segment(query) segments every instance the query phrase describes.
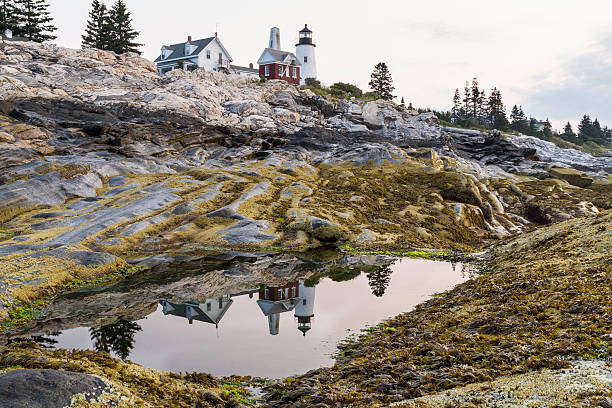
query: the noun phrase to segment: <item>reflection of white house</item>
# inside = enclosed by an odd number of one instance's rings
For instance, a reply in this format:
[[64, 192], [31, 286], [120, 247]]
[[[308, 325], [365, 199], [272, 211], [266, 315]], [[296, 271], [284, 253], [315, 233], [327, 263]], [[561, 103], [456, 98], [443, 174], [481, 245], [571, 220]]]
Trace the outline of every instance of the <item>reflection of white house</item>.
[[208, 71], [230, 70], [230, 65], [233, 60], [217, 36], [193, 41], [191, 35], [186, 42], [161, 47], [161, 54], [155, 61], [159, 73], [163, 74], [175, 69], [179, 69], [189, 70], [199, 68], [203, 68]]
[[303, 280], [299, 280], [299, 292], [300, 298], [298, 303], [295, 308], [295, 316], [298, 322], [298, 328], [303, 334], [305, 336], [307, 331], [311, 330], [311, 321], [314, 316], [315, 286], [310, 287], [306, 286]]
[[233, 302], [228, 295], [223, 297], [208, 299], [202, 303], [193, 301], [180, 304], [170, 302], [164, 299], [158, 301], [163, 308], [164, 315], [173, 315], [186, 318], [191, 325], [195, 320], [213, 324], [218, 327], [219, 323]]

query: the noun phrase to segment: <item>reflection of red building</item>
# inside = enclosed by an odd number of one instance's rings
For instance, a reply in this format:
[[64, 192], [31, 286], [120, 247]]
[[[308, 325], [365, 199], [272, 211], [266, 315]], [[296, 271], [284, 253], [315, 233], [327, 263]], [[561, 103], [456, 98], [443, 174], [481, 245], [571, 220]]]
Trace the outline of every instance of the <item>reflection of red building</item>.
[[272, 286], [260, 288], [259, 293], [259, 299], [264, 300], [273, 301], [273, 302], [295, 298], [299, 297], [299, 282], [293, 282], [280, 286]]

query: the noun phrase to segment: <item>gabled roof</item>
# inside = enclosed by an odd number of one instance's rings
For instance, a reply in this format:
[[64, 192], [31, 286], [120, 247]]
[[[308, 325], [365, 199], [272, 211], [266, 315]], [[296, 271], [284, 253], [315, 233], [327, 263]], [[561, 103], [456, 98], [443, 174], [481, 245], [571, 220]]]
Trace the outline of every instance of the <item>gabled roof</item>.
[[230, 55], [222, 44], [218, 37], [210, 37], [208, 38], [191, 41], [191, 45], [195, 47], [193, 52], [191, 54], [185, 55], [185, 46], [186, 42], [175, 44], [169, 46], [165, 46], [168, 51], [170, 51], [166, 59], [165, 57], [163, 60], [161, 54], [156, 58], [154, 62], [158, 63], [167, 61], [190, 58], [198, 56], [210, 43], [216, 40], [223, 51], [231, 62], [233, 60]]
[[259, 59], [258, 64], [260, 65], [272, 63], [291, 64], [299, 66], [301, 65], [295, 54], [270, 48], [266, 48]]
[[273, 315], [274, 314], [287, 312], [293, 310], [297, 304], [299, 300], [300, 299], [296, 298], [291, 299], [278, 301], [272, 301], [260, 299], [257, 303], [265, 316]]
[[259, 73], [259, 69], [247, 67], [235, 65], [230, 65], [230, 69], [239, 71], [246, 72]]
[[216, 316], [210, 314], [200, 308], [198, 302], [191, 302], [180, 304], [170, 302], [164, 299], [163, 299], [158, 302], [163, 306], [163, 311], [164, 315], [170, 314], [176, 316], [187, 318], [187, 307], [191, 307], [194, 314], [191, 317], [192, 319], [217, 325], [221, 320], [229, 308], [234, 303], [231, 299], [226, 303], [220, 313]]

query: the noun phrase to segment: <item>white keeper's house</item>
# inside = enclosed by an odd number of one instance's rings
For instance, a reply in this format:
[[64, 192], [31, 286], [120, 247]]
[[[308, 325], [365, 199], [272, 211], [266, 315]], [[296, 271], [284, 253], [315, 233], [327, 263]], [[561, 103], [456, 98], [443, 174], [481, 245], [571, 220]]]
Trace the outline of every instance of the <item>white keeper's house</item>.
[[186, 42], [161, 47], [161, 53], [154, 61], [160, 75], [176, 69], [182, 69], [186, 71], [194, 70], [198, 68], [203, 68], [207, 71], [216, 71], [225, 72], [248, 76], [254, 78], [259, 78], [259, 70], [253, 68], [252, 64], [248, 67], [244, 67], [232, 64], [233, 60], [231, 56], [215, 33], [216, 36], [197, 40], [193, 40], [190, 35]]

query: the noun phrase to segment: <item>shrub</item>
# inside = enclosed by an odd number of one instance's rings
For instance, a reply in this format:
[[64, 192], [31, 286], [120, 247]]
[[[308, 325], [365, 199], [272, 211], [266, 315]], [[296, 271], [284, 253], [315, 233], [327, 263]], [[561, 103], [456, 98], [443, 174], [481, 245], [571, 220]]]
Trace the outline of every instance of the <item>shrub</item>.
[[355, 85], [349, 83], [345, 83], [339, 82], [333, 84], [330, 89], [332, 91], [332, 95], [334, 91], [338, 92], [339, 91], [344, 93], [350, 96], [353, 96], [358, 98], [362, 96], [363, 92], [360, 88]]

